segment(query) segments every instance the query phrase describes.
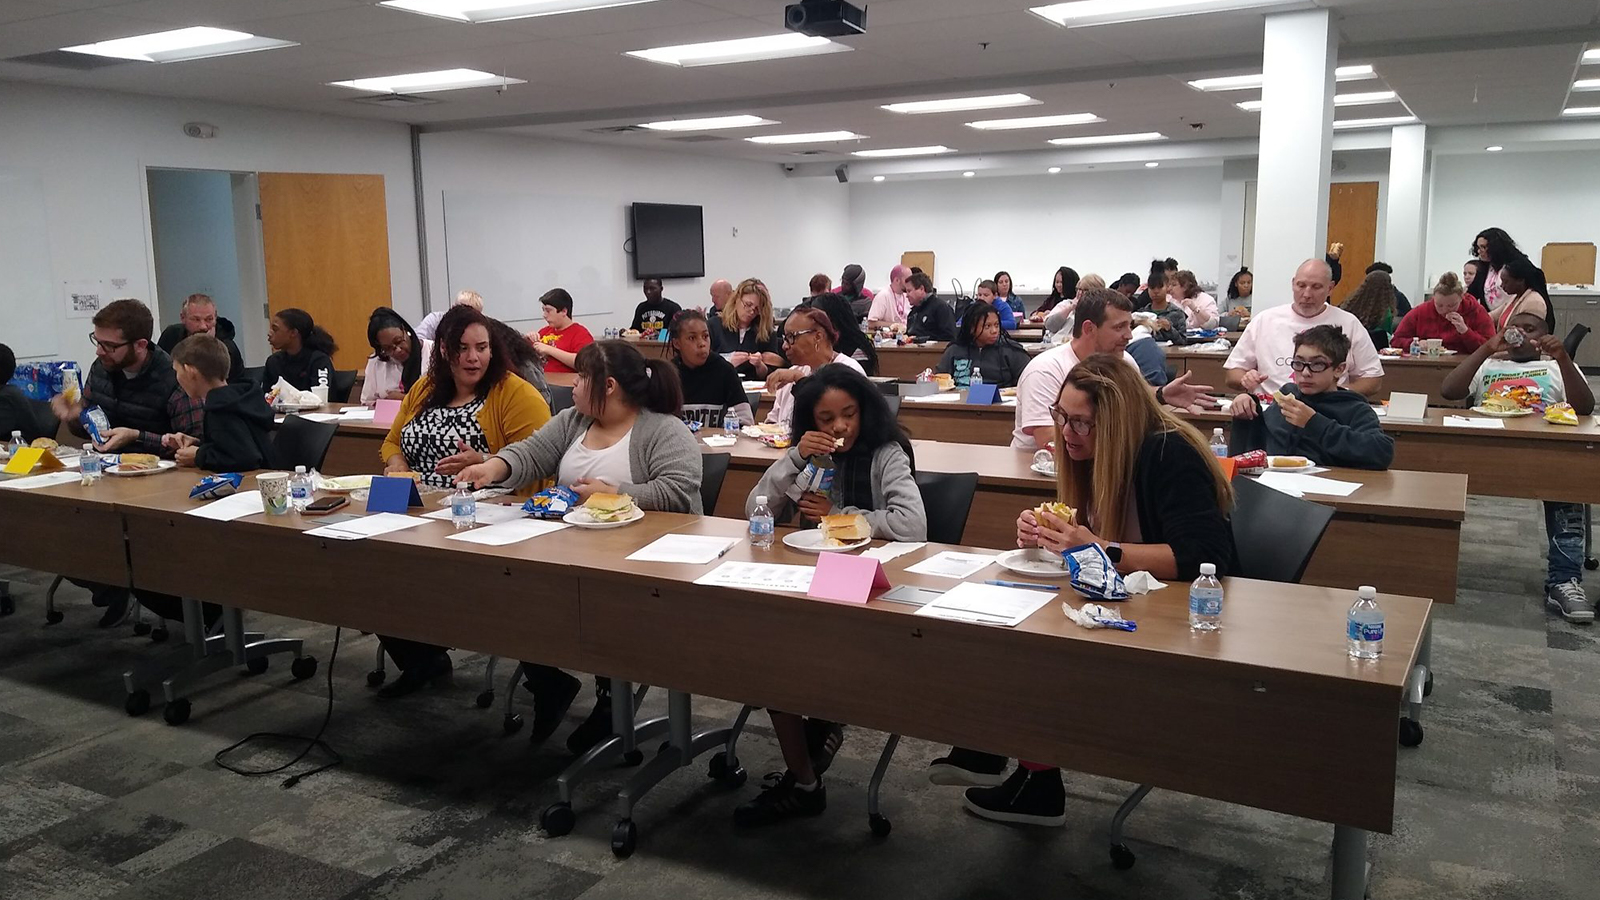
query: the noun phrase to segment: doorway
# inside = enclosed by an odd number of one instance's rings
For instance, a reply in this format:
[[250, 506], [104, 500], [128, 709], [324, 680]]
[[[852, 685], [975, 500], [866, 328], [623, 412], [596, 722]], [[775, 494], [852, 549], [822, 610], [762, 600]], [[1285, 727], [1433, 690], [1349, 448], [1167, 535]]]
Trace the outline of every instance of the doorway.
[[1329, 245], [1340, 243], [1345, 245], [1340, 260], [1343, 276], [1332, 292], [1331, 302], [1339, 306], [1364, 280], [1366, 269], [1375, 261], [1379, 192], [1379, 182], [1351, 182], [1330, 184], [1327, 230]]

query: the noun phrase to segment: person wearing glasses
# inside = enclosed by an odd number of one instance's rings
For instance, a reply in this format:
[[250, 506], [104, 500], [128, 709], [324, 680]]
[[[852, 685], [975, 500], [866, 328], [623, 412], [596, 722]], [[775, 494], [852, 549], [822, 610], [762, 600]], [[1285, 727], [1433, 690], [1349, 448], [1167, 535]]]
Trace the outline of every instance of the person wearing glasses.
[[1246, 392], [1236, 396], [1230, 409], [1236, 419], [1231, 430], [1230, 450], [1233, 454], [1264, 449], [1268, 454], [1306, 456], [1321, 465], [1378, 470], [1388, 469], [1394, 456], [1394, 439], [1382, 430], [1380, 420], [1365, 397], [1338, 385], [1346, 369], [1352, 339], [1334, 325], [1317, 325], [1294, 336], [1295, 354], [1288, 362], [1294, 377], [1272, 404], [1263, 407], [1257, 398]]
[[794, 411], [793, 385], [823, 366], [835, 363], [849, 367], [864, 376], [865, 372], [859, 362], [850, 356], [839, 352], [834, 348], [840, 334], [826, 313], [814, 307], [796, 309], [785, 319], [781, 338], [785, 354], [791, 363], [790, 367], [773, 372], [767, 379], [767, 390], [775, 393], [774, 404], [766, 419], [768, 423], [789, 423]]
[[372, 352], [366, 366], [360, 399], [364, 405], [371, 406], [379, 399], [403, 400], [408, 390], [421, 378], [424, 361], [424, 342], [402, 316], [389, 307], [377, 307], [369, 316], [367, 335]]
[[760, 279], [749, 278], [742, 281], [735, 287], [732, 300], [724, 305], [719, 315], [709, 319], [713, 352], [721, 354], [733, 365], [742, 379], [765, 379], [770, 371], [785, 365], [779, 331], [774, 325], [774, 315], [770, 292]]
[[[1239, 569], [1229, 518], [1233, 502], [1232, 487], [1201, 433], [1158, 403], [1136, 370], [1116, 354], [1095, 354], [1072, 368], [1050, 406], [1055, 444], [1057, 500], [1077, 509], [1071, 520], [1026, 509], [1017, 519], [1017, 545], [1057, 552], [1092, 543], [1101, 546], [1121, 574], [1145, 570], [1171, 584], [1194, 579], [1203, 563], [1213, 563], [1221, 576]], [[979, 817], [1010, 823], [1059, 826], [1065, 823], [1065, 789], [1058, 769], [1024, 761], [1006, 778], [1006, 758], [961, 747], [932, 762], [928, 775], [933, 784], [968, 786], [964, 806]]]

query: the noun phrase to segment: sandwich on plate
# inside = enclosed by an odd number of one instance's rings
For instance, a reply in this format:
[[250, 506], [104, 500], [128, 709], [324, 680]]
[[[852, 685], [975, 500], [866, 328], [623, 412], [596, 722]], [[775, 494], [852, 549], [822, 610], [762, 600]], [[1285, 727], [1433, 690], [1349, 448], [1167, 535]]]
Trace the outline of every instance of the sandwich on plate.
[[152, 470], [159, 467], [160, 460], [156, 455], [141, 453], [124, 453], [119, 456], [118, 464], [123, 470], [132, 471]]
[[636, 508], [632, 497], [626, 494], [598, 493], [591, 495], [582, 506], [594, 521], [599, 523], [620, 522], [632, 517]]
[[840, 547], [866, 539], [870, 539], [872, 535], [870, 525], [865, 516], [858, 514], [831, 514], [823, 517], [819, 525], [823, 535], [823, 546], [828, 547]]

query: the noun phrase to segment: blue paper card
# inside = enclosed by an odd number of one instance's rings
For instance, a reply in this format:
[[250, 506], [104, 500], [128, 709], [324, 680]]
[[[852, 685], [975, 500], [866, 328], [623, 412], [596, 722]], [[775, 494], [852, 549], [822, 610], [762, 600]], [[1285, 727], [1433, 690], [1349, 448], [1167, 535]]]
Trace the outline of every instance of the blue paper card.
[[991, 383], [984, 383], [969, 387], [967, 397], [967, 403], [974, 405], [989, 405], [999, 402], [999, 385]]
[[411, 478], [399, 477], [372, 477], [366, 507], [366, 513], [395, 513], [404, 514], [410, 508], [423, 506], [415, 481]]

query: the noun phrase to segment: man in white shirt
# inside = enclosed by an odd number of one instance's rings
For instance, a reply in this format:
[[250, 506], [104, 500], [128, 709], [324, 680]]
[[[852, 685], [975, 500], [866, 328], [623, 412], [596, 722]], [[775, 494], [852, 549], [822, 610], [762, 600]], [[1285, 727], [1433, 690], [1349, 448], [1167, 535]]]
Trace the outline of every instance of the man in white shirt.
[[[1323, 260], [1310, 259], [1298, 268], [1293, 281], [1293, 303], [1257, 312], [1225, 363], [1227, 387], [1249, 393], [1262, 389], [1276, 393], [1293, 379], [1289, 361], [1294, 355], [1294, 335], [1318, 325], [1332, 325], [1340, 328], [1351, 340], [1348, 371], [1339, 384], [1370, 398], [1378, 394], [1382, 387], [1383, 367], [1367, 331], [1353, 315], [1327, 303], [1333, 286], [1331, 270]], [[1235, 398], [1234, 416], [1253, 417], [1254, 407], [1246, 397]], [[1240, 398], [1250, 409], [1242, 410], [1238, 405]]]
[[[1082, 295], [1075, 308], [1074, 335], [1071, 341], [1039, 354], [1024, 370], [1018, 382], [1015, 424], [1011, 448], [1037, 449], [1053, 435], [1054, 423], [1050, 411], [1068, 374], [1081, 360], [1100, 353], [1118, 354], [1138, 372], [1138, 362], [1126, 351], [1133, 334], [1131, 301], [1119, 292], [1101, 288]], [[1207, 385], [1190, 385], [1186, 374], [1155, 390], [1157, 402], [1183, 407], [1196, 404], [1211, 387]]]

